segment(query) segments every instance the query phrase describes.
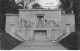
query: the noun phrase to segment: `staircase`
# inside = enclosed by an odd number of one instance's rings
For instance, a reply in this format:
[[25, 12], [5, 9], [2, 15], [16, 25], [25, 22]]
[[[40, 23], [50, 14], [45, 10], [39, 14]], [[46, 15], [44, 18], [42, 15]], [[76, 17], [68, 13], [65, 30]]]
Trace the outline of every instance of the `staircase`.
[[13, 50], [68, 50], [61, 45], [59, 43], [50, 41], [46, 39], [47, 40], [32, 40], [26, 41], [21, 44], [18, 46], [12, 49]]

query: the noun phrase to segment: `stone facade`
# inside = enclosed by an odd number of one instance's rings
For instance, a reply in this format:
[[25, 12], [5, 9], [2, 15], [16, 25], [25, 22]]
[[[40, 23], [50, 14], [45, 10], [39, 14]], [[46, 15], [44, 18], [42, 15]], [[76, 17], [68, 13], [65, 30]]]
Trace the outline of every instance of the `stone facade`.
[[19, 14], [6, 14], [6, 29], [5, 29], [7, 33], [8, 33], [18, 39], [21, 40], [21, 38], [25, 40], [36, 39], [40, 40], [44, 39], [55, 40], [59, 38], [61, 36], [65, 34], [65, 36], [66, 36], [72, 32], [76, 31], [75, 30], [75, 19], [74, 14], [61, 14], [61, 10], [59, 9], [20, 9], [19, 12]]

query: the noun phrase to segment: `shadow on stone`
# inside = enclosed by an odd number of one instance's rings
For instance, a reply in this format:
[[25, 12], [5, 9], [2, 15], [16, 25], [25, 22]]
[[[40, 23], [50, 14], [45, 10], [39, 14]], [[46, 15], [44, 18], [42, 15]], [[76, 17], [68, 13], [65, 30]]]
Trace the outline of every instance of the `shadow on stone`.
[[0, 32], [0, 44], [1, 50], [9, 50], [15, 47], [21, 43], [22, 43], [22, 42], [16, 39], [7, 33]]
[[77, 34], [79, 33], [75, 32], [70, 33], [67, 37], [66, 37], [59, 42], [61, 45], [70, 50], [78, 50], [78, 46], [77, 39]]

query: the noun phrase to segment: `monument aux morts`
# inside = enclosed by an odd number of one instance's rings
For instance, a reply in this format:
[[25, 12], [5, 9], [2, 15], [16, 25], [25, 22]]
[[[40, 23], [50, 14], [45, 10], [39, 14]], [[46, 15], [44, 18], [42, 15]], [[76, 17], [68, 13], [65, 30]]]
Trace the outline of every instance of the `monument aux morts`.
[[21, 39], [27, 40], [25, 41], [30, 40], [34, 40], [32, 39], [39, 40], [46, 40], [44, 39], [52, 40], [52, 41], [56, 40], [60, 37], [63, 38], [70, 34], [71, 32], [75, 32], [75, 19], [74, 14], [61, 14], [61, 9], [19, 9], [19, 14], [6, 14], [6, 30], [5, 28], [6, 32], [7, 33], [8, 33], [12, 36], [21, 41], [23, 40]]

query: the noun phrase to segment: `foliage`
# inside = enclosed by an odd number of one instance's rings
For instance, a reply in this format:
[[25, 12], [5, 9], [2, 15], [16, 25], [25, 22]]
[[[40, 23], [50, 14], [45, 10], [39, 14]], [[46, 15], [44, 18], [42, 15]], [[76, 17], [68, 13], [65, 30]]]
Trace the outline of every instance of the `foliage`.
[[36, 3], [32, 5], [32, 9], [41, 9], [41, 5], [37, 3]]
[[22, 0], [18, 2], [17, 5], [23, 8], [26, 8], [27, 9], [29, 4], [34, 1], [36, 0]]
[[76, 30], [76, 31], [80, 31], [80, 0], [73, 0], [73, 10], [75, 14], [75, 23], [76, 25], [75, 24]]
[[1, 9], [0, 7], [1, 12], [0, 13], [0, 29], [1, 31], [5, 31], [5, 27], [6, 15], [4, 14], [9, 13], [15, 13], [13, 14], [18, 13], [18, 9], [22, 7], [17, 6], [17, 3], [16, 5], [15, 0], [1, 0], [0, 3]]
[[71, 12], [72, 8], [72, 1], [70, 0], [60, 0], [61, 4], [62, 3], [60, 7], [61, 8], [63, 8], [61, 9], [67, 12], [65, 13], [67, 13]]

